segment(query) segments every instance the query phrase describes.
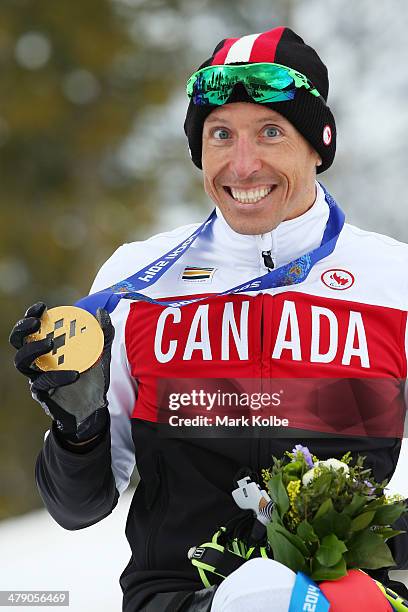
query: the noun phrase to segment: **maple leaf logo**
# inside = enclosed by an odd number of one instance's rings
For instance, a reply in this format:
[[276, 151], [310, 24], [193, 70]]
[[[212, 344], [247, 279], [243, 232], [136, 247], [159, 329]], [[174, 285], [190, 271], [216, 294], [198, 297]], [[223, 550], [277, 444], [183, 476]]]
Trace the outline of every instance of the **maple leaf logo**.
[[324, 272], [321, 277], [321, 281], [329, 288], [333, 290], [345, 290], [351, 287], [354, 283], [354, 278], [353, 274], [346, 270], [338, 269], [329, 269]]
[[331, 276], [332, 279], [339, 285], [345, 286], [344, 285], [348, 283], [348, 279], [338, 275], [335, 271]]

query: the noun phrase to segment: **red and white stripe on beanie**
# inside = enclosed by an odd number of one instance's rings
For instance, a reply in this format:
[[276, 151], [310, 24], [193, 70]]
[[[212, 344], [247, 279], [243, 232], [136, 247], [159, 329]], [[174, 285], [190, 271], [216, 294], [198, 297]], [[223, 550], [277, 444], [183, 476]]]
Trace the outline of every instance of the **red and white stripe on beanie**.
[[222, 49], [213, 56], [212, 65], [218, 65], [245, 62], [243, 63], [274, 62], [277, 45], [285, 29], [284, 27], [279, 27], [267, 32], [247, 35], [240, 38], [234, 38], [228, 39]]

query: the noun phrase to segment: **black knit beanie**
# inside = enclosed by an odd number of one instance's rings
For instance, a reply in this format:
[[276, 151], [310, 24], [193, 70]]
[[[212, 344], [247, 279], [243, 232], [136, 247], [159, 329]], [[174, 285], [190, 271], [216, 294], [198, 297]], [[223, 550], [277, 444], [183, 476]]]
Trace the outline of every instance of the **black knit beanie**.
[[[245, 36], [241, 38], [225, 39], [218, 44], [211, 57], [202, 64], [199, 69], [210, 65], [243, 64], [264, 62], [277, 63], [294, 69], [308, 77], [323, 98], [327, 101], [329, 86], [327, 69], [314, 49], [304, 43], [303, 39], [290, 29], [285, 27], [279, 27], [263, 33]], [[273, 109], [289, 120], [318, 153], [322, 160], [322, 165], [317, 167], [317, 174], [329, 168], [333, 161], [336, 148], [336, 127], [334, 118], [330, 109], [322, 100], [316, 97], [304, 88], [298, 88], [293, 100], [263, 104]], [[218, 106], [210, 105], [200, 106], [194, 104], [191, 98], [188, 108], [184, 125], [184, 130], [188, 139], [191, 157], [194, 164], [201, 170], [202, 132], [205, 119]], [[252, 101], [243, 86], [237, 85], [228, 102], [245, 101]]]

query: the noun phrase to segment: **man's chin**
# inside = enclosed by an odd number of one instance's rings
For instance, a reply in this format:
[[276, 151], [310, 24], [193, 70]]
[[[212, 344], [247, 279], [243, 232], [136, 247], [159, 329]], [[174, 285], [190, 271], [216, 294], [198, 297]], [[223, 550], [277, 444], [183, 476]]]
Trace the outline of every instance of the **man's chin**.
[[228, 224], [236, 233], [244, 235], [256, 235], [265, 234], [273, 231], [277, 226], [279, 222], [270, 220], [268, 221], [261, 221], [246, 219], [242, 220], [234, 218], [225, 217], [225, 219]]

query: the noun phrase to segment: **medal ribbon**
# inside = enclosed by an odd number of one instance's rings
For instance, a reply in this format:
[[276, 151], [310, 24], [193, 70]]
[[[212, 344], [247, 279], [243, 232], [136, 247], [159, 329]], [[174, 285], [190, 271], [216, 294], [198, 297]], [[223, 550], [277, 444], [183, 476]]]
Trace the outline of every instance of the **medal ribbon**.
[[201, 225], [184, 241], [131, 276], [103, 290], [87, 296], [79, 300], [75, 305], [95, 314], [98, 307], [105, 308], [109, 313], [113, 312], [121, 299], [141, 300], [168, 307], [179, 307], [189, 304], [225, 295], [242, 293], [255, 290], [261, 290], [301, 283], [306, 279], [313, 266], [319, 261], [332, 253], [344, 224], [345, 217], [343, 212], [326, 189], [322, 186], [325, 193], [325, 199], [329, 207], [329, 216], [320, 246], [287, 264], [260, 276], [222, 292], [213, 294], [209, 296], [178, 301], [158, 301], [139, 292], [149, 287], [158, 281], [163, 275], [188, 249], [195, 240], [212, 225], [216, 217], [215, 208], [205, 222]]
[[316, 612], [328, 612], [330, 608], [330, 605], [327, 599], [317, 585], [307, 576], [301, 572], [298, 572], [292, 593], [288, 612], [299, 612], [305, 610]]

